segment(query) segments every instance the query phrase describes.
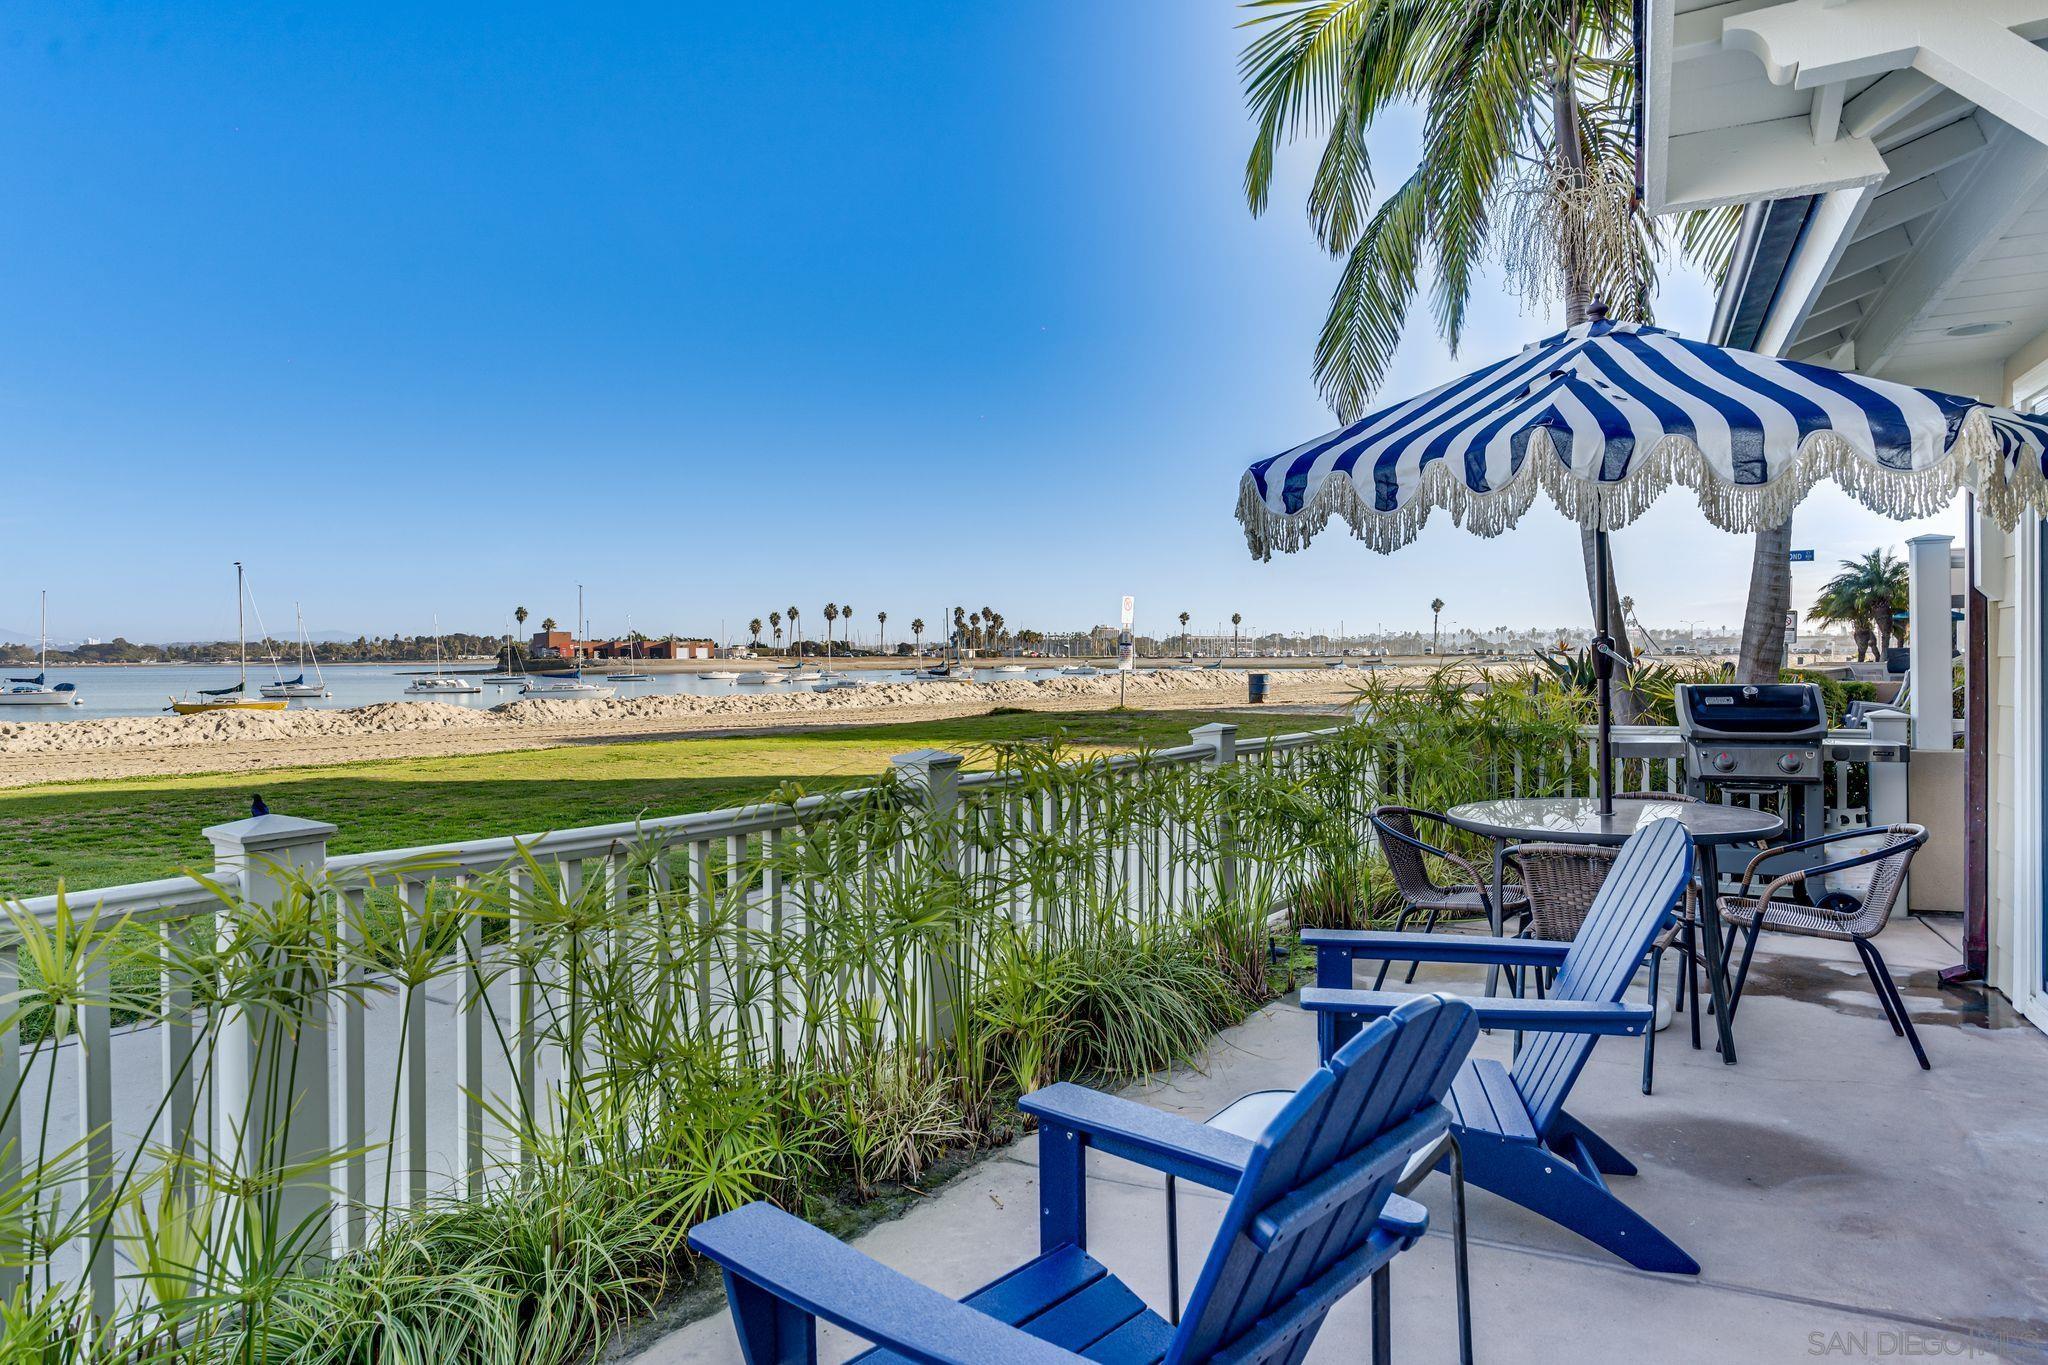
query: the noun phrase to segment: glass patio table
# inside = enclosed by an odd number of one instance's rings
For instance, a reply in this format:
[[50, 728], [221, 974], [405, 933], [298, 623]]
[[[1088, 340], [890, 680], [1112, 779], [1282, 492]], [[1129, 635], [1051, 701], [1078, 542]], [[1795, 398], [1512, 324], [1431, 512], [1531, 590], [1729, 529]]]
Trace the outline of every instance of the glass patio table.
[[1675, 818], [1687, 828], [1695, 847], [1695, 869], [1700, 882], [1701, 950], [1706, 958], [1719, 1047], [1724, 1063], [1734, 1064], [1736, 1056], [1727, 1004], [1729, 992], [1718, 905], [1719, 875], [1718, 850], [1721, 846], [1773, 838], [1785, 831], [1784, 820], [1768, 811], [1701, 802], [1616, 799], [1611, 813], [1602, 815], [1596, 797], [1531, 797], [1495, 799], [1455, 806], [1443, 813], [1448, 824], [1493, 841], [1496, 851], [1493, 867], [1493, 906], [1502, 905], [1505, 858], [1513, 844], [1539, 841], [1619, 847], [1641, 825], [1659, 818]]

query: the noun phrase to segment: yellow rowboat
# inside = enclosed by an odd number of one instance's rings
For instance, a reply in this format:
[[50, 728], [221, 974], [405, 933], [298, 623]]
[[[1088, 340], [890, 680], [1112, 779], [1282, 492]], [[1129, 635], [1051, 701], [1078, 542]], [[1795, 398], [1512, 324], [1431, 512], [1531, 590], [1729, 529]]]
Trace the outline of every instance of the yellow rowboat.
[[252, 699], [227, 697], [217, 699], [183, 700], [171, 699], [168, 709], [179, 715], [190, 715], [226, 711], [282, 711], [287, 709], [289, 703], [284, 700]]

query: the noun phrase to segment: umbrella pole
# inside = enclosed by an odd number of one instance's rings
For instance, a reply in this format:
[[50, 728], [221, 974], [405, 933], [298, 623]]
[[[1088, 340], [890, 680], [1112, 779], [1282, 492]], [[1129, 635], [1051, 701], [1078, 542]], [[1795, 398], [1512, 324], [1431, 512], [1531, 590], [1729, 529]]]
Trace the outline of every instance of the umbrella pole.
[[1597, 709], [1597, 739], [1596, 772], [1600, 814], [1613, 814], [1612, 704], [1613, 642], [1607, 631], [1610, 609], [1608, 586], [1611, 574], [1608, 531], [1601, 529], [1595, 532], [1595, 587], [1594, 598], [1596, 622], [1592, 648], [1596, 685]]

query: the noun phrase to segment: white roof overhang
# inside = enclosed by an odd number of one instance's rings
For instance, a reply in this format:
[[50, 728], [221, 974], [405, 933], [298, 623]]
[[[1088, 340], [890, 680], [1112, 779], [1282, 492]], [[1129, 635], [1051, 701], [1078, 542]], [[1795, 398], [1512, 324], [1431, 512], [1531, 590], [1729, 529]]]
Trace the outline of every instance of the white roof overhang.
[[1752, 205], [1742, 247], [1716, 319], [1717, 341], [1934, 384], [1975, 367], [1974, 392], [1995, 386], [1983, 377], [2035, 342], [2048, 354], [2048, 55], [2035, 42], [2048, 35], [2048, 0], [1650, 0], [1644, 16], [1644, 182], [1649, 205], [1659, 213], [1737, 202]]

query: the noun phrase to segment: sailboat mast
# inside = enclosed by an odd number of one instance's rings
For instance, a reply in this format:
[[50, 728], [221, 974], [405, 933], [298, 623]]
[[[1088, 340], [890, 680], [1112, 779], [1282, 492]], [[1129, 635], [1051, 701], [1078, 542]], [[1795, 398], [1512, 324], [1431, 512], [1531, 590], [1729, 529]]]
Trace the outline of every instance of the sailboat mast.
[[42, 589], [41, 594], [41, 605], [39, 631], [39, 673], [47, 673], [47, 589]]
[[238, 656], [240, 679], [240, 691], [246, 692], [246, 648], [244, 614], [243, 568], [241, 561], [235, 561], [237, 578]]

